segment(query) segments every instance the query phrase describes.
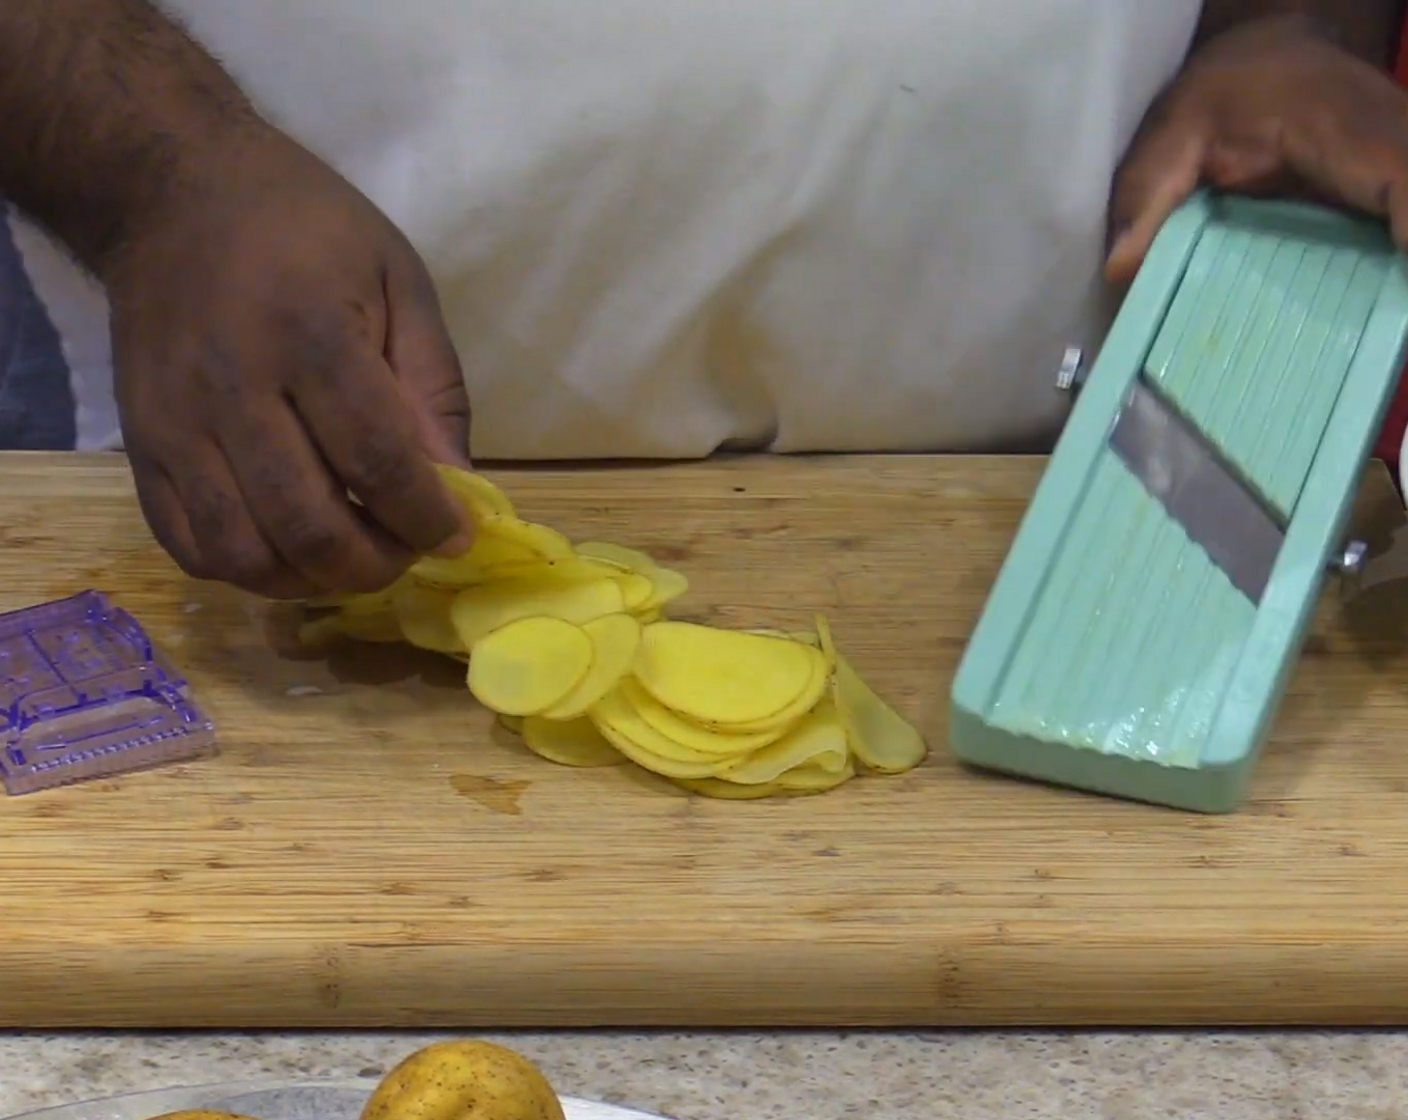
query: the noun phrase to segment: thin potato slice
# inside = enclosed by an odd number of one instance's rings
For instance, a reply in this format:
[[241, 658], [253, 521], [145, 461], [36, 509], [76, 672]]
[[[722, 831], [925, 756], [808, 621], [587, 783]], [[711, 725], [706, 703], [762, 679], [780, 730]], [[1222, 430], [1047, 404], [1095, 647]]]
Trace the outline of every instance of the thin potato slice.
[[646, 627], [635, 672], [639, 680], [663, 705], [687, 716], [715, 726], [757, 723], [788, 709], [811, 688], [824, 663], [820, 652], [800, 643], [736, 631], [715, 630], [698, 624], [665, 621]]
[[755, 752], [722, 773], [720, 777], [742, 784], [763, 784], [782, 780], [791, 771], [808, 766], [837, 775], [844, 771], [850, 757], [846, 729], [830, 704], [824, 704], [815, 711], [807, 715], [793, 730], [773, 744]]
[[451, 612], [456, 593], [405, 580], [397, 585], [393, 597], [393, 604], [400, 631], [406, 641], [417, 647], [439, 653], [454, 654], [466, 652], [466, 648], [455, 628]]
[[716, 776], [733, 760], [726, 758], [713, 758], [692, 752], [653, 732], [616, 693], [611, 693], [591, 710], [590, 717], [605, 738], [628, 758], [645, 769], [669, 777], [697, 778]]
[[462, 501], [478, 521], [488, 516], [516, 517], [516, 512], [512, 502], [500, 489], [487, 479], [473, 472], [443, 464], [437, 464], [441, 477], [452, 493]]
[[616, 578], [621, 587], [626, 610], [632, 611], [653, 609], [657, 591], [656, 586], [650, 576], [636, 573], [619, 573]]
[[487, 520], [480, 525], [481, 540], [496, 542], [506, 549], [510, 546], [515, 546], [547, 560], [574, 558], [575, 553], [569, 540], [560, 533], [546, 526], [508, 516]]
[[778, 784], [743, 785], [716, 778], [687, 779], [681, 778], [670, 778], [672, 782], [682, 788], [699, 795], [715, 799], [728, 800], [758, 800], [773, 797], [798, 796], [800, 792]]
[[657, 567], [656, 561], [645, 553], [622, 546], [603, 542], [582, 542], [575, 546], [576, 554], [611, 564], [624, 571], [647, 574]]
[[581, 628], [560, 618], [536, 616], [516, 620], [494, 631], [474, 645], [467, 677], [470, 690], [491, 711], [510, 716], [534, 716], [559, 702], [581, 681], [591, 667], [593, 650], [592, 641]]
[[839, 772], [833, 772], [823, 768], [808, 765], [789, 772], [779, 777], [776, 784], [787, 790], [802, 793], [821, 793], [837, 788], [854, 778], [856, 774], [854, 763], [848, 758], [846, 766]]
[[847, 731], [852, 751], [867, 768], [885, 774], [901, 773], [917, 767], [927, 755], [927, 746], [920, 732], [874, 693], [844, 659], [838, 656], [834, 676], [833, 695], [837, 712]]
[[653, 610], [658, 609], [680, 598], [687, 593], [689, 586], [687, 578], [682, 574], [671, 569], [656, 567], [646, 573], [652, 584], [651, 596], [640, 606], [644, 610]]
[[537, 616], [554, 617], [578, 626], [595, 619], [624, 612], [624, 602], [618, 583], [606, 578], [590, 582], [572, 582], [547, 578], [508, 580], [464, 589], [456, 596], [452, 610], [453, 623], [464, 645], [471, 649], [485, 636], [518, 619]]
[[622, 765], [628, 761], [601, 733], [590, 719], [585, 717], [564, 721], [533, 715], [522, 722], [522, 735], [527, 746], [538, 755], [560, 765], [578, 768], [600, 768]]
[[706, 778], [714, 776], [718, 770], [718, 765], [695, 762], [686, 762], [653, 754], [605, 723], [596, 722], [597, 726], [603, 736], [631, 762], [645, 770], [672, 780]]
[[504, 728], [513, 733], [522, 736], [525, 722], [523, 717], [505, 715], [501, 713], [496, 713], [496, 719]]
[[625, 689], [617, 689], [603, 697], [592, 709], [591, 716], [603, 729], [609, 725], [655, 756], [672, 759], [685, 763], [697, 763], [711, 767], [710, 772], [728, 765], [742, 757], [742, 752], [734, 755], [706, 753], [694, 750], [661, 734], [648, 724], [632, 706]]
[[639, 648], [642, 632], [641, 624], [629, 614], [610, 614], [581, 624], [593, 645], [593, 663], [587, 674], [564, 699], [543, 712], [543, 717], [550, 720], [577, 720], [619, 684], [631, 670]]
[[634, 679], [628, 678], [621, 683], [623, 697], [646, 723], [671, 741], [703, 756], [721, 756], [733, 758], [765, 747], [783, 737], [788, 731], [786, 724], [760, 733], [738, 734], [712, 729], [696, 723], [664, 706]]
[[789, 729], [814, 708], [819, 701], [826, 695], [832, 679], [819, 650], [811, 649], [817, 656], [815, 673], [806, 690], [788, 707], [764, 719], [745, 723], [711, 725], [713, 729], [732, 734], [754, 734], [782, 729]]

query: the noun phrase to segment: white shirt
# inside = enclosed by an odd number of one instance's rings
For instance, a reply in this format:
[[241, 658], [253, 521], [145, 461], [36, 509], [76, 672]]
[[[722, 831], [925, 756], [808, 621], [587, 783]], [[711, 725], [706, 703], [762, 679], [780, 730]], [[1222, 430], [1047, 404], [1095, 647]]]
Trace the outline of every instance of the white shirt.
[[[466, 371], [474, 414], [472, 449], [478, 459], [706, 455], [726, 444], [797, 450], [957, 450], [999, 447], [1052, 432], [1063, 412], [1051, 382], [1066, 345], [1097, 348], [1109, 311], [1100, 278], [1110, 177], [1150, 101], [1178, 69], [1199, 16], [1200, 0], [167, 0], [273, 118], [357, 183], [404, 229], [429, 264]], [[32, 231], [20, 230], [21, 246], [70, 349], [83, 442], [115, 441], [100, 296]]]

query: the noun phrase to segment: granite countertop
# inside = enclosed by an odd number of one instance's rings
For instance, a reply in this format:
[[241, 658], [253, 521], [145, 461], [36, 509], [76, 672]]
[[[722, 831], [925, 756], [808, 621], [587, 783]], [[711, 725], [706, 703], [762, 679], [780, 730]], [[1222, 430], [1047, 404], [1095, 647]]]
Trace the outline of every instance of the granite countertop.
[[[693, 1120], [1125, 1120], [1214, 1117], [1220, 1120], [1395, 1120], [1408, 1114], [1408, 1034], [1376, 1033], [1070, 1035], [1066, 1034], [593, 1034], [509, 1035], [501, 1038], [539, 1062], [562, 1092]], [[8, 1117], [31, 1108], [129, 1091], [240, 1079], [374, 1075], [436, 1035], [0, 1035], [0, 1116]]]

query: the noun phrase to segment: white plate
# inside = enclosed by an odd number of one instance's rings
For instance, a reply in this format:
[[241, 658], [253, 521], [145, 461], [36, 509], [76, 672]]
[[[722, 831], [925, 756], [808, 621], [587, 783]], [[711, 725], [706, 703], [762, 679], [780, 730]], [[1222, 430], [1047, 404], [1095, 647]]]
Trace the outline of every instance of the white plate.
[[[263, 1120], [357, 1120], [361, 1109], [376, 1086], [377, 1080], [358, 1080], [323, 1082], [303, 1081], [230, 1083], [126, 1095], [32, 1112], [10, 1120], [149, 1120], [175, 1111], [204, 1109], [232, 1112]], [[663, 1120], [667, 1119], [603, 1104], [564, 1098], [563, 1105], [567, 1120]]]

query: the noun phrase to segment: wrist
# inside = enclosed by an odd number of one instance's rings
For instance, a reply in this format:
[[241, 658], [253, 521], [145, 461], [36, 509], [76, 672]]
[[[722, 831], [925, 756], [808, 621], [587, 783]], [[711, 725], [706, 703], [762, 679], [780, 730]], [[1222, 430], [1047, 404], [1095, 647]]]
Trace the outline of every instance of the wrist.
[[153, 123], [152, 136], [110, 209], [115, 218], [92, 243], [86, 262], [100, 281], [108, 285], [127, 260], [143, 254], [144, 247], [160, 240], [165, 233], [181, 225], [185, 215], [211, 213], [238, 182], [269, 162], [267, 153], [287, 140], [251, 110], [231, 108], [215, 113], [189, 113]]

